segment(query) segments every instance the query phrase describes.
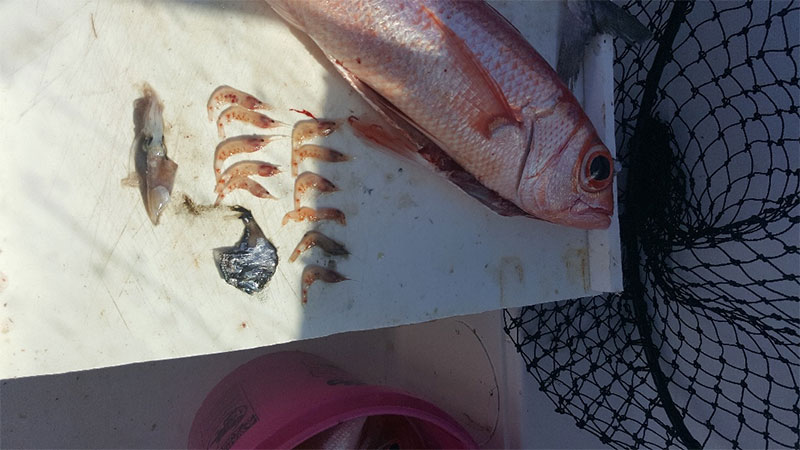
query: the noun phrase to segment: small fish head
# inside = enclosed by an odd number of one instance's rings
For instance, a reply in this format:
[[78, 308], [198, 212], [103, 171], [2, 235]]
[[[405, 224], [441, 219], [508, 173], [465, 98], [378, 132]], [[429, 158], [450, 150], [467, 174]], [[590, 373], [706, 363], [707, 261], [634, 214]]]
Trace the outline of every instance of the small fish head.
[[523, 209], [537, 217], [551, 222], [584, 229], [606, 229], [610, 224], [610, 217], [613, 212], [613, 186], [614, 170], [613, 159], [608, 149], [602, 143], [591, 125], [586, 120], [563, 146], [559, 146], [560, 150], [550, 155], [545, 163], [532, 174], [526, 174], [521, 180], [518, 190], [519, 200]]

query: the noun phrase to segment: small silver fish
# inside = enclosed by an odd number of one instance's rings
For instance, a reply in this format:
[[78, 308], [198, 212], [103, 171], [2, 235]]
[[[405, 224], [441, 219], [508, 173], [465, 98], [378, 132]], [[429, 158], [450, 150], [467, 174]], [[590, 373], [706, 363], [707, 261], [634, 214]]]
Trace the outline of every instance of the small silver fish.
[[134, 153], [133, 158], [140, 188], [146, 210], [150, 219], [155, 226], [159, 223], [159, 218], [170, 199], [178, 164], [168, 158], [164, 141], [163, 106], [157, 95], [150, 85], [145, 84], [143, 88], [143, 96], [134, 102], [134, 120], [135, 136], [133, 148]]

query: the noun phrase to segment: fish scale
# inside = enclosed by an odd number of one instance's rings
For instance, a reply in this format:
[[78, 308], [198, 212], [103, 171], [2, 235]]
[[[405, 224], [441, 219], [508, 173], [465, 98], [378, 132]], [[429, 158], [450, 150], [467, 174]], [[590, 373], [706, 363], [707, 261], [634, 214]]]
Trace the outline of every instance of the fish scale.
[[[424, 129], [442, 147], [464, 148], [464, 152], [450, 154], [459, 164], [491, 188], [503, 194], [514, 197], [516, 188], [514, 180], [519, 167], [521, 154], [510, 152], [496, 152], [493, 145], [469, 124], [480, 119], [476, 105], [480, 105], [481, 94], [451, 87], [468, 85], [468, 77], [453, 72], [459, 65], [453, 54], [442, 45], [441, 32], [431, 26], [405, 27], [403, 23], [419, 24], [425, 20], [425, 13], [410, 6], [387, 18], [373, 12], [358, 13], [363, 29], [379, 30], [387, 42], [400, 42], [405, 50], [401, 52], [391, 51], [392, 45], [372, 40], [362, 36], [350, 39], [341, 35], [340, 29], [351, 30], [351, 26], [325, 27], [316, 35], [324, 51], [332, 55], [358, 55], [339, 58], [348, 70], [377, 90], [417, 124], [425, 124]], [[346, 23], [352, 17], [350, 9], [362, 11], [363, 2], [357, 2], [348, 8], [333, 8], [328, 15], [332, 23]], [[522, 130], [508, 130], [506, 140], [513, 140], [516, 147], [522, 147], [524, 138]], [[448, 108], [431, 108], [428, 99], [443, 97], [447, 100]], [[375, 46], [373, 53], [378, 57], [362, 56], [364, 50]]]

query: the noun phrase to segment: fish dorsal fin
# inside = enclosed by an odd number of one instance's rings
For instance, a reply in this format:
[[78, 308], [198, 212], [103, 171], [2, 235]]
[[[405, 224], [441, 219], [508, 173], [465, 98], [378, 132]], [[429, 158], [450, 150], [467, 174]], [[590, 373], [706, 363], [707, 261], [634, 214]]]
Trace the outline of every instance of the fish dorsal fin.
[[268, 2], [271, 8], [282, 18], [288, 23], [292, 26], [296, 27], [299, 30], [306, 33], [304, 26], [293, 13], [288, 6], [289, 5], [281, 2]]
[[390, 149], [400, 156], [410, 161], [419, 162], [418, 149], [428, 142], [422, 129], [380, 94], [353, 74], [337, 60], [330, 59], [334, 66], [343, 77], [374, 109], [386, 122], [386, 128], [372, 121], [364, 121], [353, 118], [349, 119], [350, 124], [362, 137], [380, 146]]
[[486, 138], [490, 138], [494, 130], [501, 125], [513, 124], [518, 125], [522, 123], [520, 111], [514, 109], [508, 102], [501, 88], [465, 42], [432, 11], [425, 6], [421, 6], [423, 12], [428, 15], [432, 22], [441, 32], [449, 48], [458, 60], [457, 68], [470, 82], [467, 87], [475, 97], [473, 104], [480, 112], [479, 117], [470, 124]]

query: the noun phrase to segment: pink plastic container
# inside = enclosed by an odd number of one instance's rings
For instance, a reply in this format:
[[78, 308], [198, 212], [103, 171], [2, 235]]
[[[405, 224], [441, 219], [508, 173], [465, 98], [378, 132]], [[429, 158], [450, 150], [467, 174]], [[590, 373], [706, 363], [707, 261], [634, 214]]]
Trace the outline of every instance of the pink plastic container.
[[457, 422], [436, 406], [409, 394], [389, 387], [366, 385], [322, 358], [302, 352], [280, 352], [259, 357], [239, 367], [223, 379], [208, 395], [196, 415], [191, 428], [188, 443], [189, 448], [229, 448], [244, 449], [267, 448], [294, 448], [302, 444], [314, 446], [309, 439], [348, 421], [367, 417], [367, 424], [381, 424], [384, 439], [388, 436], [391, 448], [478, 448], [470, 436]]

